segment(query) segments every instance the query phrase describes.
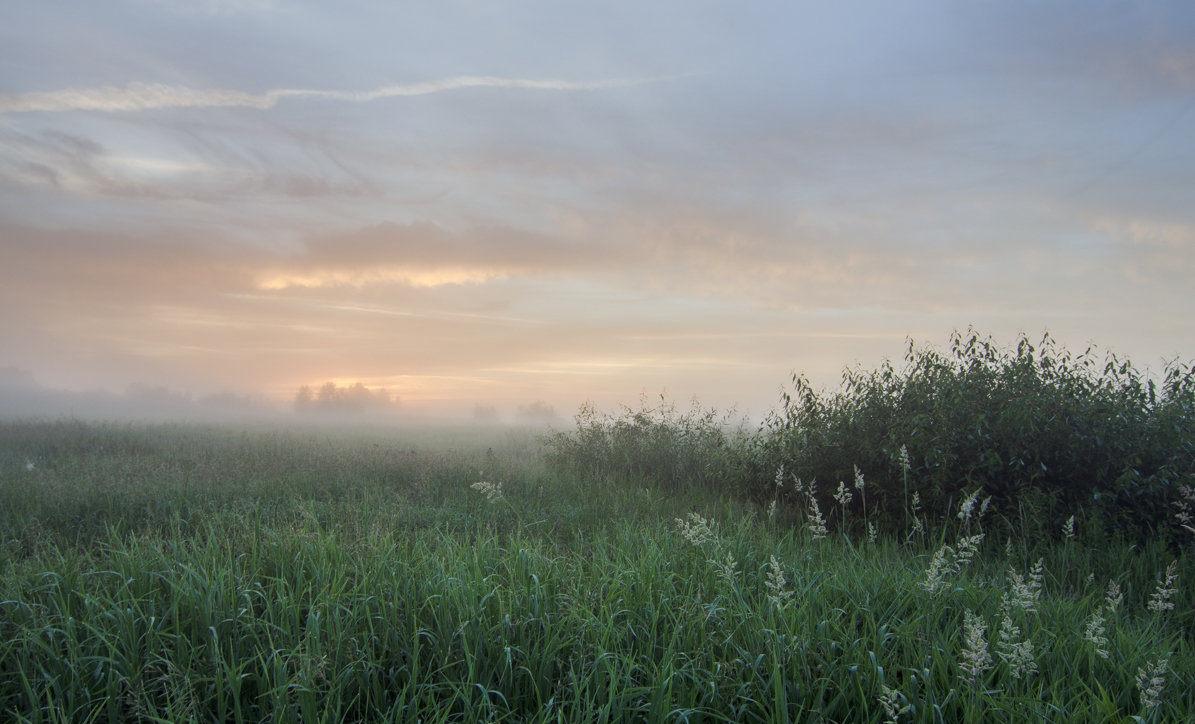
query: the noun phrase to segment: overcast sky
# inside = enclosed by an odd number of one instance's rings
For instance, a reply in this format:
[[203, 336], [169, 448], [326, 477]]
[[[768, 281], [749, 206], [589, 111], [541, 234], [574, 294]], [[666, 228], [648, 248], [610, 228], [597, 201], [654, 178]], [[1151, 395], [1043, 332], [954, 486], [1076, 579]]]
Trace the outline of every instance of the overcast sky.
[[387, 388], [410, 406], [513, 406], [542, 398], [569, 415], [586, 398], [607, 406], [659, 393], [759, 415], [772, 407], [793, 370], [834, 386], [843, 367], [901, 358], [907, 338], [938, 345], [968, 324], [1004, 343], [1046, 332], [1080, 352], [1090, 341], [1148, 368], [1195, 354], [1195, 5], [1189, 2], [693, 2], [290, 2], [286, 0], [55, 0], [0, 5], [0, 365], [26, 368], [48, 387], [115, 389], [140, 381], [201, 394], [224, 391], [290, 398], [299, 385], [333, 381]]

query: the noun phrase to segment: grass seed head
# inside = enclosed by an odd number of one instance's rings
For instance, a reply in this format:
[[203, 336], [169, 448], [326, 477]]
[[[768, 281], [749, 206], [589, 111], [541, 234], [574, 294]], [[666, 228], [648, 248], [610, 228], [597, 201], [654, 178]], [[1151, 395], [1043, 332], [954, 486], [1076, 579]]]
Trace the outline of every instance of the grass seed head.
[[1115, 613], [1119, 607], [1123, 602], [1123, 594], [1119, 586], [1116, 581], [1110, 579], [1106, 591], [1105, 601], [1109, 613]]
[[1105, 617], [1104, 610], [1101, 606], [1090, 616], [1086, 624], [1083, 639], [1094, 646], [1094, 653], [1104, 659], [1109, 658], [1108, 643], [1106, 636]]
[[963, 679], [973, 684], [977, 683], [980, 676], [991, 667], [991, 656], [985, 636], [986, 625], [981, 617], [973, 613], [970, 609], [965, 609], [964, 614], [964, 640], [965, 646], [962, 652], [962, 659], [959, 664], [961, 675]]
[[1165, 686], [1165, 675], [1168, 664], [1168, 657], [1163, 657], [1147, 667], [1138, 669], [1136, 680], [1137, 685], [1140, 691], [1140, 699], [1142, 707], [1148, 710], [1155, 708], [1161, 704], [1160, 696]]
[[500, 482], [479, 481], [469, 486], [486, 496], [488, 502], [492, 504], [503, 500], [502, 483]]
[[828, 530], [815, 497], [811, 493], [808, 498], [810, 511], [807, 514], [807, 520], [806, 527], [811, 532], [813, 540], [818, 540], [826, 538], [828, 534]]
[[691, 545], [698, 547], [716, 539], [713, 522], [696, 513], [689, 513], [687, 521], [679, 518], [675, 519], [679, 532]]
[[1006, 610], [1002, 615], [996, 648], [998, 654], [1008, 665], [1010, 674], [1015, 680], [1038, 672], [1033, 643], [1029, 638], [1021, 639], [1021, 629], [1015, 625], [1010, 612]]
[[787, 607], [793, 594], [787, 587], [787, 582], [780, 564], [773, 554], [769, 559], [769, 568], [766, 581], [767, 597], [772, 606], [781, 612]]
[[1159, 575], [1158, 584], [1147, 605], [1148, 610], [1155, 612], [1161, 612], [1174, 609], [1174, 604], [1170, 599], [1177, 593], [1177, 589], [1173, 587], [1177, 579], [1177, 559], [1167, 567], [1164, 575]]

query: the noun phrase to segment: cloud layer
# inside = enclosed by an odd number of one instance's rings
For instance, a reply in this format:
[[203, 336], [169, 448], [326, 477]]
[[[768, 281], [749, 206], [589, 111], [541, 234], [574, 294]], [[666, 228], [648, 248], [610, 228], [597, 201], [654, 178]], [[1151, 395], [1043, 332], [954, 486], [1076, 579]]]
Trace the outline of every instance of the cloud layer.
[[469, 88], [491, 88], [524, 90], [583, 91], [631, 86], [673, 79], [666, 78], [615, 79], [583, 82], [474, 76], [466, 76], [402, 85], [390, 85], [363, 92], [303, 89], [275, 89], [256, 94], [224, 89], [200, 89], [155, 83], [132, 82], [123, 87], [105, 86], [97, 88], [72, 89], [14, 94], [0, 94], [0, 114], [11, 113], [81, 111], [126, 112], [180, 108], [207, 108], [244, 107], [262, 110], [273, 108], [284, 99], [313, 99], [363, 103], [389, 98], [417, 96]]
[[794, 368], [832, 386], [842, 366], [901, 355], [906, 336], [933, 343], [970, 323], [1005, 340], [1046, 330], [1076, 347], [1093, 341], [1152, 366], [1164, 358], [1195, 356], [1195, 300], [1187, 289], [1195, 260], [1195, 101], [1195, 11], [1177, 2], [1119, 6], [876, 2], [843, 8], [809, 4], [612, 4], [591, 8], [449, 2], [417, 14], [378, 4], [333, 14], [319, 3], [146, 3], [132, 0], [101, 10], [89, 3], [0, 9], [0, 164], [0, 323], [6, 365], [31, 370], [48, 385], [122, 388], [135, 381], [206, 392], [265, 392], [283, 400], [302, 384], [366, 382], [418, 404], [518, 406], [540, 398], [565, 411], [587, 397], [609, 404], [660, 391], [763, 412]]

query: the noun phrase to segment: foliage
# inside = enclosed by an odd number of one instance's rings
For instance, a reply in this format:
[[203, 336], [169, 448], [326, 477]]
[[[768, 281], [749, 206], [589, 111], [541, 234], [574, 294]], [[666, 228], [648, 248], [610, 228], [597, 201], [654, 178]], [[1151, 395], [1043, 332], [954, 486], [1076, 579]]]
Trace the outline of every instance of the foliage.
[[[978, 487], [1017, 532], [1058, 534], [1067, 518], [1083, 511], [1088, 535], [1117, 534], [1136, 540], [1173, 528], [1171, 519], [1178, 486], [1195, 478], [1195, 366], [1169, 363], [1159, 383], [1110, 353], [1101, 362], [1091, 348], [1076, 357], [1046, 335], [1036, 347], [1023, 335], [1011, 351], [971, 332], [953, 335], [946, 353], [909, 344], [902, 371], [885, 362], [877, 371], [846, 370], [840, 392], [816, 393], [804, 377], [793, 377], [793, 390], [782, 395], [782, 408], [765, 424], [750, 462], [755, 467], [749, 483], [757, 500], [772, 496], [772, 475], [779, 466], [831, 489], [837, 480], [851, 481], [855, 465], [866, 474], [871, 518], [902, 525], [909, 520], [907, 481], [912, 480], [929, 517], [943, 517], [951, 504]], [[912, 467], [906, 472], [898, 458], [904, 445]]]
[[621, 414], [601, 413], [590, 402], [583, 405], [576, 417], [576, 430], [556, 432], [546, 438], [548, 464], [558, 473], [627, 482], [647, 482], [672, 490], [693, 486], [724, 485], [737, 460], [736, 446], [742, 439], [729, 425], [729, 414], [721, 415], [714, 409], [703, 410], [695, 399], [688, 411], [680, 412], [662, 394], [656, 405], [652, 407], [645, 396], [641, 398], [639, 410], [624, 407]]

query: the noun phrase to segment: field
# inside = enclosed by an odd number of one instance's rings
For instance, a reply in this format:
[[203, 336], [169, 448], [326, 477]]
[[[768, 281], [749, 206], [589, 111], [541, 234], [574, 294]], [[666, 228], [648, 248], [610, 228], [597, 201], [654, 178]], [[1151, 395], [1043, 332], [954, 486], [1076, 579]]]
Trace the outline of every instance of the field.
[[[1189, 721], [1195, 709], [1190, 556], [1164, 541], [1092, 543], [1079, 516], [1053, 541], [998, 534], [979, 496], [958, 500], [950, 515], [844, 526], [845, 495], [865, 496], [868, 483], [843, 485], [833, 506], [765, 505], [718, 487], [662, 485], [639, 479], [564, 474], [557, 459], [561, 443], [530, 429], [279, 429], [59, 422], [3, 422], [0, 434], [0, 712], [12, 721], [826, 721]], [[773, 481], [778, 493], [804, 484], [791, 474]]]
[[213, 426], [52, 421], [0, 422], [0, 714], [18, 722], [472, 722], [736, 722], [1195, 722], [1195, 610], [1189, 591], [1195, 565], [1195, 364], [1170, 363], [1160, 376], [1146, 376], [1127, 362], [1020, 340], [1014, 352], [973, 336], [955, 335], [948, 353], [910, 348], [903, 369], [847, 370], [840, 392], [816, 392], [798, 375], [779, 408], [755, 430], [696, 404], [681, 412], [663, 398], [610, 414], [586, 405], [564, 429]]

